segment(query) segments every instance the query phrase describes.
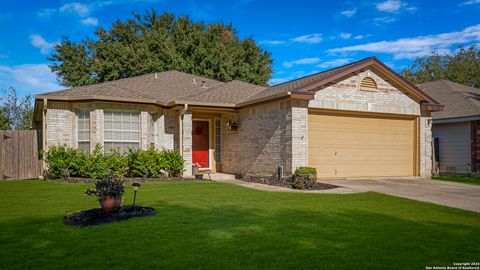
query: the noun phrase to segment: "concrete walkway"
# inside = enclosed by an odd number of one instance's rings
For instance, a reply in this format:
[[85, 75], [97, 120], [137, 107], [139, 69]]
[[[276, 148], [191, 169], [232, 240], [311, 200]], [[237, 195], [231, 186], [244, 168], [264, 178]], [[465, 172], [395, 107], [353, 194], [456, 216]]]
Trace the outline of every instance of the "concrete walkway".
[[350, 188], [345, 187], [341, 187], [332, 189], [322, 190], [298, 190], [282, 187], [262, 184], [250, 182], [246, 182], [238, 180], [233, 180], [213, 179], [212, 177], [212, 181], [223, 183], [227, 183], [255, 189], [264, 191], [275, 192], [285, 192], [308, 193], [332, 194], [348, 194], [364, 192], [364, 191], [355, 190]]
[[429, 202], [437, 204], [476, 212], [480, 212], [480, 186], [451, 182], [427, 179], [415, 178], [369, 178], [367, 179], [322, 179], [318, 181], [321, 182], [341, 186], [359, 191], [370, 191], [422, 201]]
[[324, 190], [295, 190], [287, 188], [274, 186], [231, 179], [226, 180], [219, 177], [211, 180], [218, 182], [233, 184], [254, 189], [272, 192], [290, 192], [305, 193], [328, 194], [349, 194], [365, 192], [376, 192], [426, 202], [467, 210], [480, 213], [480, 186], [443, 181], [418, 178], [367, 178], [345, 179], [320, 179], [319, 182], [340, 186], [339, 188]]

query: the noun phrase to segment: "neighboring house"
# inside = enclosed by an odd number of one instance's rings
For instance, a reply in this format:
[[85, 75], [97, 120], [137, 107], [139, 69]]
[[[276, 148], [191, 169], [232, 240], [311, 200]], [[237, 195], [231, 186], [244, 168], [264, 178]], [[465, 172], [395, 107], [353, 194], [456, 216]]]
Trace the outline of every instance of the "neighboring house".
[[162, 72], [43, 94], [36, 96], [34, 117], [35, 125], [42, 130], [43, 145], [67, 144], [90, 152], [97, 143], [106, 149], [119, 148], [122, 152], [131, 147], [144, 149], [150, 146], [178, 150], [186, 161], [185, 175], [191, 175], [192, 162], [200, 164], [203, 168], [226, 173], [239, 174], [275, 174], [279, 166], [283, 166], [286, 174], [291, 174], [298, 166], [312, 166], [317, 169], [319, 177], [423, 176], [428, 178], [431, 174], [431, 111], [442, 110], [441, 105], [372, 56], [357, 62], [271, 87], [258, 86], [238, 81], [225, 83], [175, 71]]
[[480, 89], [473, 88], [446, 80], [438, 80], [421, 84], [418, 86], [424, 91], [445, 106], [444, 111], [441, 111], [432, 113], [433, 121], [433, 137], [435, 138], [436, 150], [436, 159], [438, 167], [440, 173], [445, 174], [480, 174]]

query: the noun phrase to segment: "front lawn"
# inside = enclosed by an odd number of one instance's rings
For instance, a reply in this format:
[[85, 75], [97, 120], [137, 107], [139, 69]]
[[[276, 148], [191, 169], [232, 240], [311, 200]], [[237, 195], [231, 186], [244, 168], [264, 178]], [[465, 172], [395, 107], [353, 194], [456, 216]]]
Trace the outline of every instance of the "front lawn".
[[438, 180], [446, 181], [463, 183], [470, 184], [480, 185], [480, 178], [467, 177], [457, 176], [434, 176], [433, 179]]
[[[157, 208], [157, 215], [104, 225], [82, 228], [69, 227], [62, 224], [62, 216], [75, 210], [97, 207], [97, 201], [82, 194], [87, 184], [70, 184], [39, 181], [0, 182], [0, 269], [7, 269], [295, 269], [423, 269], [427, 266], [446, 266], [456, 262], [480, 261], [480, 214], [374, 193], [346, 195], [330, 195], [264, 192], [231, 185], [207, 182], [161, 183], [145, 183], [138, 194], [137, 202]], [[131, 189], [127, 189], [125, 203], [131, 203]]]

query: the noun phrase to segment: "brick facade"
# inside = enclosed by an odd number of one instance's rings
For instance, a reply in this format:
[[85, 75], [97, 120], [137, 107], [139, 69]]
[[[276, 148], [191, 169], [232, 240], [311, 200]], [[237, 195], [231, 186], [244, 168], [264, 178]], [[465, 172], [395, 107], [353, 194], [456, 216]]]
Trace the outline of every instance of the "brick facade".
[[275, 173], [278, 166], [283, 166], [286, 173], [291, 173], [292, 169], [292, 138], [291, 134], [292, 120], [292, 110], [291, 101], [277, 101], [241, 109], [236, 113], [224, 114], [222, 117], [222, 125], [225, 126], [228, 120], [235, 121], [238, 125], [238, 130], [232, 132], [226, 128], [222, 128], [222, 155], [221, 160], [223, 172], [237, 174], [255, 174], [270, 175]]
[[[275, 173], [278, 166], [283, 166], [286, 174], [291, 174], [298, 166], [308, 166], [308, 108], [318, 108], [383, 113], [415, 115], [419, 116], [419, 168], [421, 177], [430, 177], [432, 164], [431, 127], [431, 118], [428, 112], [420, 112], [420, 105], [379, 75], [367, 70], [316, 92], [314, 100], [309, 101], [295, 100], [279, 100], [240, 109], [234, 112], [223, 112], [221, 116], [221, 156], [222, 172], [237, 174], [254, 174], [271, 175]], [[133, 111], [140, 113], [140, 147], [144, 149], [153, 143], [157, 149], [173, 149], [181, 152], [185, 160], [186, 170], [184, 175], [191, 175], [192, 157], [192, 113], [188, 111], [180, 116], [180, 109], [162, 109], [155, 106], [101, 102], [78, 103], [56, 102], [49, 101], [46, 117], [46, 146], [64, 144], [77, 147], [77, 115], [79, 111], [90, 110], [90, 136], [91, 150], [97, 143], [103, 146], [104, 136], [104, 110]], [[359, 83], [366, 75], [374, 78], [378, 86], [378, 91], [359, 91]], [[234, 131], [225, 127], [228, 120], [237, 122], [238, 129]], [[480, 131], [476, 130], [478, 137], [475, 144], [479, 153]], [[476, 163], [472, 162], [480, 170], [480, 155], [477, 155]]]

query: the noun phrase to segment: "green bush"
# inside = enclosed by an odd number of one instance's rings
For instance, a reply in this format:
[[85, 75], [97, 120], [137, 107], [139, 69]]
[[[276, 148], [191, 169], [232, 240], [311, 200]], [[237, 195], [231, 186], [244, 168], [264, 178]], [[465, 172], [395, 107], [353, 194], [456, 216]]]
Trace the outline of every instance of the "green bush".
[[81, 172], [82, 176], [94, 179], [102, 179], [108, 177], [113, 177], [122, 178], [126, 176], [128, 171], [128, 165], [127, 158], [119, 153], [117, 150], [112, 150], [108, 153], [104, 153], [103, 149], [98, 143], [94, 150], [88, 157], [82, 168]]
[[178, 176], [184, 171], [184, 161], [181, 155], [177, 152], [173, 150], [156, 151], [153, 147], [146, 150], [130, 150], [128, 154], [124, 155], [115, 150], [105, 153], [100, 145], [97, 144], [94, 150], [89, 156], [76, 149], [65, 145], [52, 147], [44, 154], [44, 158], [48, 166], [48, 171], [49, 175], [55, 178], [84, 177], [95, 179], [102, 179], [108, 177], [122, 178], [126, 176], [137, 177], [157, 177], [165, 175], [172, 177]]
[[146, 150], [138, 150], [130, 149], [128, 155], [127, 153], [127, 158], [129, 166], [129, 175], [133, 177], [157, 177], [163, 174], [166, 166], [162, 158], [162, 153], [151, 147]]
[[78, 150], [74, 148], [63, 145], [53, 146], [49, 147], [48, 151], [44, 152], [43, 157], [47, 165], [47, 171], [49, 175], [54, 178], [65, 178], [69, 177], [80, 176], [80, 168], [85, 160], [85, 155]]
[[290, 184], [292, 188], [297, 189], [305, 190], [306, 189], [312, 189], [317, 179], [317, 173], [315, 168], [311, 167], [298, 167], [295, 171], [294, 175], [289, 179], [289, 184]]
[[166, 174], [171, 177], [176, 177], [180, 175], [184, 170], [184, 161], [182, 156], [177, 151], [171, 150], [164, 150], [160, 153], [162, 153], [162, 157], [164, 162], [165, 169], [164, 169]]
[[317, 173], [316, 168], [310, 167], [306, 167], [306, 166], [304, 167], [298, 167], [295, 171], [294, 175], [296, 176], [309, 175], [313, 175], [314, 178], [317, 179]]

